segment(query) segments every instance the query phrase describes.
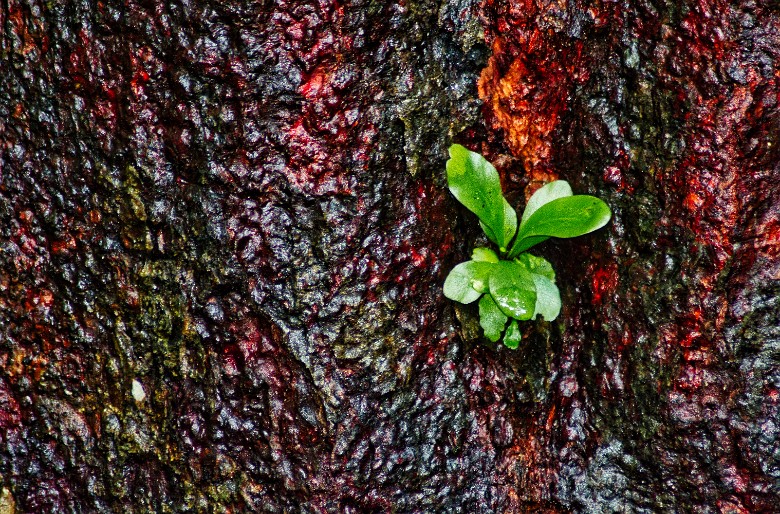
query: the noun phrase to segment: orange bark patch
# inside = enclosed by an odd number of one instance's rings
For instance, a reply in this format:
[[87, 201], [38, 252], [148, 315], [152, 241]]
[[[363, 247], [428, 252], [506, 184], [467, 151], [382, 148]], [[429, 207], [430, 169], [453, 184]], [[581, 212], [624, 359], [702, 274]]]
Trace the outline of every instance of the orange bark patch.
[[531, 188], [557, 178], [552, 161], [554, 145], [554, 135], [562, 114], [567, 110], [571, 87], [579, 77], [581, 45], [577, 43], [554, 45], [543, 43], [543, 38], [533, 36], [523, 41], [523, 48], [510, 48], [500, 38], [493, 44], [493, 54], [481, 75], [478, 85], [479, 96], [485, 104], [489, 121], [494, 128], [503, 130], [506, 135], [506, 142], [512, 154], [521, 159], [532, 183]]

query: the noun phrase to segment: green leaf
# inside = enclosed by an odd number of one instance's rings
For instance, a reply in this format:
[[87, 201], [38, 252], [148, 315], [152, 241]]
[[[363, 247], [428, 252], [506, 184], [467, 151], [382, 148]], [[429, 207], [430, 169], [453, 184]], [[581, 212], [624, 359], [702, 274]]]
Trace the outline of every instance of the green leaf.
[[489, 227], [484, 223], [481, 220], [479, 223], [483, 231], [486, 235], [490, 241], [497, 245], [499, 245], [498, 241], [490, 227]]
[[517, 349], [519, 345], [521, 338], [521, 333], [517, 321], [513, 319], [510, 323], [506, 330], [504, 337], [503, 342], [508, 348], [513, 349]]
[[531, 273], [522, 265], [512, 261], [502, 261], [495, 265], [489, 279], [489, 285], [490, 293], [499, 307], [506, 315], [516, 319], [523, 320], [530, 319], [533, 315], [536, 302], [536, 296], [535, 285]]
[[507, 201], [502, 197], [504, 209], [503, 242], [499, 244], [500, 250], [502, 253], [506, 251], [509, 244], [517, 231], [517, 215], [515, 211]]
[[532, 274], [536, 290], [537, 296], [535, 308], [534, 317], [541, 314], [546, 321], [551, 321], [557, 318], [561, 309], [561, 300], [559, 291], [553, 280], [545, 276], [538, 274]]
[[551, 201], [556, 199], [574, 195], [570, 186], [565, 180], [556, 180], [544, 185], [535, 192], [528, 201], [522, 216], [521, 225], [525, 223], [528, 218], [540, 207]]
[[507, 256], [510, 258], [514, 258], [518, 255], [534, 246], [543, 242], [549, 239], [549, 236], [537, 236], [533, 237], [526, 237], [522, 242], [522, 246], [519, 245], [520, 241], [519, 239], [516, 240]]
[[542, 236], [549, 237], [568, 238], [575, 237], [589, 233], [603, 227], [610, 220], [611, 212], [606, 203], [595, 197], [587, 195], [576, 195], [555, 199], [541, 206], [521, 225], [517, 238], [508, 256], [512, 258], [539, 242], [538, 238]]
[[466, 304], [471, 303], [479, 298], [480, 295], [488, 291], [489, 277], [494, 264], [485, 262], [468, 261], [455, 266], [446, 279], [444, 285], [444, 295], [448, 298]]
[[560, 312], [561, 306], [560, 294], [555, 283], [555, 274], [551, 264], [546, 259], [532, 255], [528, 253], [523, 253], [514, 260], [530, 272], [534, 283], [537, 296], [533, 316], [535, 318], [540, 314], [548, 321], [554, 320]]
[[498, 241], [491, 229], [481, 222], [480, 223], [481, 227], [485, 232], [490, 240], [499, 246], [501, 253], [506, 252], [507, 248], [506, 247], [511, 241], [517, 230], [517, 217], [516, 213], [509, 203], [502, 196], [504, 213], [503, 237], [502, 241]]
[[[509, 243], [516, 230], [516, 215], [503, 197], [499, 176], [495, 168], [481, 155], [456, 144], [449, 148], [450, 159], [446, 162], [448, 185], [451, 192], [465, 207], [478, 216], [481, 222], [483, 229], [490, 239], [501, 247], [506, 247]], [[507, 238], [507, 234], [511, 228], [511, 233]], [[511, 222], [514, 215], [514, 223]]]
[[486, 247], [478, 247], [473, 250], [472, 257], [471, 257], [473, 261], [496, 263], [499, 263], [499, 259], [495, 252], [491, 249]]
[[577, 195], [568, 197], [559, 198], [543, 205], [532, 214], [523, 225], [521, 237], [546, 236], [562, 238], [568, 238], [580, 236], [596, 230], [606, 225], [611, 216], [611, 212], [606, 203], [595, 197], [587, 195]]
[[550, 262], [541, 257], [538, 257], [528, 253], [523, 253], [514, 260], [526, 267], [527, 270], [533, 273], [541, 275], [553, 281], [555, 280], [555, 273]]
[[[521, 227], [532, 214], [537, 211], [540, 207], [553, 200], [574, 195], [567, 181], [557, 180], [544, 185], [535, 192], [529, 200], [523, 212], [521, 223]], [[525, 242], [525, 249], [530, 248], [549, 239], [548, 235], [532, 238], [527, 238]], [[517, 252], [510, 256], [518, 255]]]
[[503, 313], [490, 294], [485, 294], [479, 302], [479, 308], [480, 324], [484, 331], [485, 335], [490, 341], [495, 342], [499, 339], [508, 319], [508, 317]]

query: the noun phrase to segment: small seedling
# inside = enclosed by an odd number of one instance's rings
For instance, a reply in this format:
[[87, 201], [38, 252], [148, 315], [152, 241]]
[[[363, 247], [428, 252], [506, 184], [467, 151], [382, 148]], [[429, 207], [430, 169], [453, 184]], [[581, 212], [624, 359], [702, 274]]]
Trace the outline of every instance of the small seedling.
[[474, 249], [471, 260], [457, 265], [450, 273], [444, 283], [444, 293], [446, 297], [464, 304], [478, 301], [480, 324], [489, 340], [496, 343], [503, 335], [503, 343], [512, 350], [518, 347], [520, 340], [518, 321], [534, 319], [540, 315], [547, 321], [553, 321], [560, 313], [561, 301], [552, 266], [546, 259], [529, 254], [527, 250], [551, 237], [570, 238], [586, 234], [603, 227], [611, 219], [611, 210], [602, 200], [589, 195], [574, 195], [569, 184], [562, 180], [553, 181], [538, 189], [529, 200], [519, 222], [516, 213], [503, 196], [498, 172], [484, 157], [456, 144], [449, 148], [450, 157], [446, 165], [448, 185], [455, 198], [479, 218], [481, 227], [489, 239], [497, 246], [498, 252], [490, 248], [480, 247]]

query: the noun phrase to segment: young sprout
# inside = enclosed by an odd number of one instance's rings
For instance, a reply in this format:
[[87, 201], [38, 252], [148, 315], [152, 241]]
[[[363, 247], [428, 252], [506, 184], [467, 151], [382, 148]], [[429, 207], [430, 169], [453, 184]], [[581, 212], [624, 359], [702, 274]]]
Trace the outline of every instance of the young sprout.
[[535, 192], [528, 202], [518, 224], [517, 214], [503, 196], [499, 177], [495, 168], [481, 155], [456, 144], [449, 148], [450, 157], [446, 165], [448, 185], [451, 192], [465, 207], [477, 216], [488, 239], [497, 246], [498, 253], [490, 248], [479, 247], [474, 249], [471, 260], [457, 265], [450, 273], [444, 282], [444, 293], [447, 298], [466, 304], [479, 300], [480, 324], [488, 340], [496, 342], [503, 336], [504, 345], [513, 349], [518, 347], [520, 340], [518, 321], [535, 319], [540, 315], [547, 321], [553, 321], [560, 314], [561, 302], [552, 265], [543, 258], [526, 253], [528, 249], [550, 238], [572, 238], [592, 232], [606, 225], [612, 216], [606, 203], [596, 197], [585, 195], [574, 195], [569, 184], [562, 180], [550, 182]]

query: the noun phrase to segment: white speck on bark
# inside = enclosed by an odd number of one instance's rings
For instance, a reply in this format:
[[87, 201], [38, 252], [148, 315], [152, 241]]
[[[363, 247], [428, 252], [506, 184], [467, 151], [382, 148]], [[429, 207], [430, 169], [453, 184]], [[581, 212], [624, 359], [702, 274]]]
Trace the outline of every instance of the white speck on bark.
[[131, 391], [132, 395], [137, 402], [141, 402], [145, 400], [146, 394], [142, 384], [135, 378], [132, 382], [132, 386]]

